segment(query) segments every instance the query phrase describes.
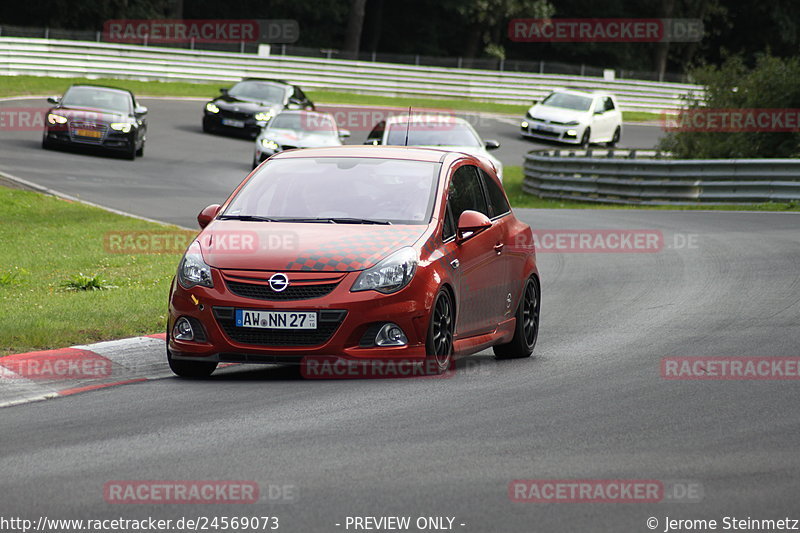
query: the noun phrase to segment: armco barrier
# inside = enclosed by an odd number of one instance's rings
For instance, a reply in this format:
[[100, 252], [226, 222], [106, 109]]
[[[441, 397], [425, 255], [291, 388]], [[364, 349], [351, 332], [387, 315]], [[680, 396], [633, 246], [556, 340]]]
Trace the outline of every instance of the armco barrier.
[[528, 153], [525, 158], [523, 191], [543, 198], [564, 199], [613, 204], [673, 205], [728, 204], [800, 201], [800, 160], [788, 159], [675, 160], [661, 157], [658, 153], [651, 151], [621, 150], [536, 150]]
[[534, 99], [539, 99], [555, 88], [569, 86], [608, 91], [616, 95], [622, 109], [657, 112], [679, 109], [683, 96], [690, 91], [699, 94], [700, 89], [695, 85], [628, 80], [605, 80], [601, 78], [419, 66], [290, 56], [268, 56], [95, 42], [7, 37], [0, 37], [0, 75], [20, 75], [108, 77], [166, 81], [229, 82], [249, 76], [285, 79], [309, 89], [323, 89], [392, 96], [468, 98], [477, 100], [527, 105]]

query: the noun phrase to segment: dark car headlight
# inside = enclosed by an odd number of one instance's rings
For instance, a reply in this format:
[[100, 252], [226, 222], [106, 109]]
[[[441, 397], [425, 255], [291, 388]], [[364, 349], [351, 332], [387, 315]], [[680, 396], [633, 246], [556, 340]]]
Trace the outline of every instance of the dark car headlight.
[[123, 133], [129, 133], [133, 127], [132, 123], [128, 122], [113, 122], [109, 124], [110, 129]]
[[393, 253], [372, 267], [361, 272], [353, 284], [351, 292], [374, 290], [386, 294], [397, 292], [408, 284], [414, 276], [418, 261], [416, 250], [410, 247], [405, 247]]
[[219, 113], [220, 110], [218, 106], [213, 102], [208, 102], [205, 107], [206, 111], [213, 114]]
[[213, 282], [211, 272], [211, 268], [203, 259], [199, 243], [195, 241], [186, 252], [179, 265], [177, 274], [180, 284], [187, 289], [198, 285], [206, 287], [213, 288]]

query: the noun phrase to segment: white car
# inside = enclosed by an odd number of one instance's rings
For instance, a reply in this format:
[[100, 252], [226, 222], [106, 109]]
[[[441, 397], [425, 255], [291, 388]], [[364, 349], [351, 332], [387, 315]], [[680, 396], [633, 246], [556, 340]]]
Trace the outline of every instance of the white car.
[[422, 115], [411, 114], [409, 123], [409, 115], [396, 115], [379, 122], [369, 134], [364, 144], [377, 145], [401, 145], [443, 148], [464, 153], [485, 159], [493, 167], [499, 179], [503, 180], [503, 167], [501, 162], [488, 152], [499, 148], [500, 142], [493, 140], [483, 141], [473, 127], [464, 119], [448, 114], [438, 115], [434, 114]]
[[342, 139], [350, 136], [350, 131], [339, 129], [333, 116], [327, 113], [301, 110], [303, 111], [284, 111], [280, 113], [264, 126], [256, 139], [252, 169], [271, 156], [281, 151], [290, 149], [338, 146], [342, 145]]
[[524, 137], [549, 140], [586, 146], [592, 143], [605, 143], [610, 147], [616, 146], [622, 135], [622, 114], [614, 96], [606, 93], [577, 91], [564, 89], [552, 92], [540, 102], [530, 107], [520, 125], [521, 132]]

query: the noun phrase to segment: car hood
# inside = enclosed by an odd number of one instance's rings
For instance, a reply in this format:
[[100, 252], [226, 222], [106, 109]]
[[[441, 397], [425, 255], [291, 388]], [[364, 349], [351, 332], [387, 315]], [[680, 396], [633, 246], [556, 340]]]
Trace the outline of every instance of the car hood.
[[544, 120], [561, 122], [582, 121], [586, 119], [589, 115], [588, 111], [580, 111], [537, 104], [528, 109], [531, 116]]
[[230, 110], [239, 112], [252, 113], [261, 112], [271, 110], [276, 114], [283, 109], [283, 105], [273, 102], [258, 102], [242, 100], [228, 96], [222, 96], [212, 101], [221, 109]]
[[301, 148], [325, 147], [330, 146], [341, 146], [342, 143], [338, 136], [313, 132], [301, 132], [289, 130], [270, 130], [259, 136], [259, 141], [262, 139], [269, 139], [282, 146], [286, 145]]
[[49, 112], [60, 115], [65, 116], [70, 120], [84, 120], [94, 122], [117, 122], [126, 121], [130, 118], [128, 114], [110, 112], [106, 110], [84, 107], [61, 106], [61, 107], [51, 108]]
[[426, 229], [427, 225], [364, 225], [348, 224], [255, 222], [228, 220], [214, 220], [198, 237], [205, 262], [210, 266], [220, 269], [274, 271], [315, 271], [342, 272], [359, 271], [370, 267], [397, 249], [414, 244]]

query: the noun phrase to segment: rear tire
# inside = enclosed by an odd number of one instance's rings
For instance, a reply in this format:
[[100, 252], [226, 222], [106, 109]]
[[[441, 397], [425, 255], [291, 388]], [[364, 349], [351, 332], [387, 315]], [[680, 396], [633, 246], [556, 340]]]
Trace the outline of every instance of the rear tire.
[[426, 371], [430, 371], [439, 375], [449, 369], [452, 360], [454, 323], [453, 304], [449, 292], [445, 289], [441, 289], [437, 295], [433, 305], [426, 343]]
[[170, 368], [174, 374], [182, 378], [207, 378], [213, 373], [217, 366], [218, 362], [187, 361], [174, 359], [169, 349], [169, 333], [167, 333], [167, 360]]
[[520, 302], [515, 316], [516, 322], [513, 338], [509, 343], [495, 346], [493, 350], [497, 359], [510, 359], [531, 357], [538, 337], [540, 308], [540, 286], [537, 278], [531, 277], [526, 282]]

